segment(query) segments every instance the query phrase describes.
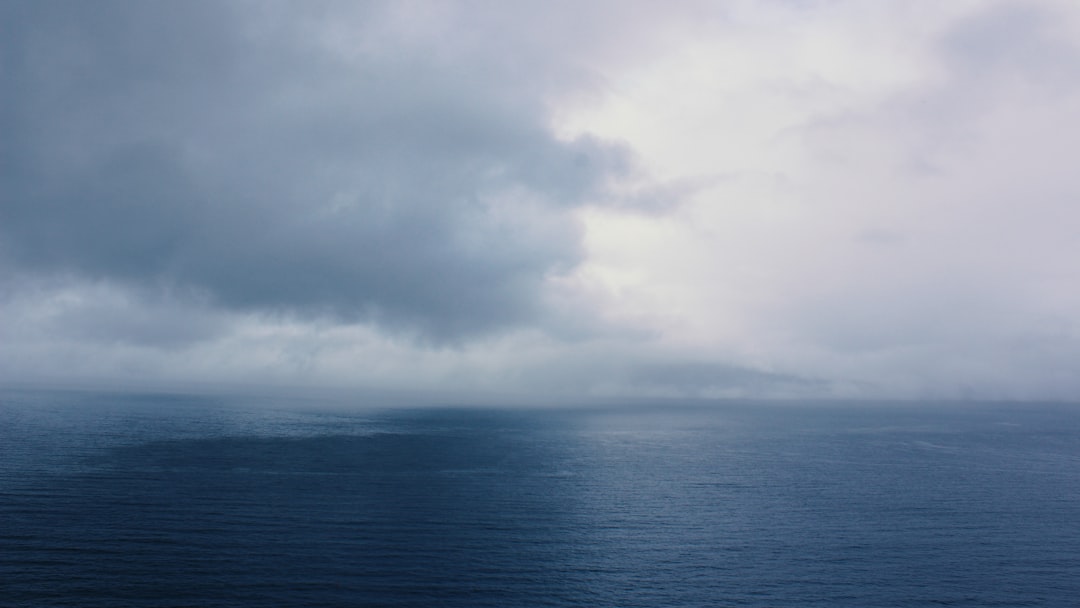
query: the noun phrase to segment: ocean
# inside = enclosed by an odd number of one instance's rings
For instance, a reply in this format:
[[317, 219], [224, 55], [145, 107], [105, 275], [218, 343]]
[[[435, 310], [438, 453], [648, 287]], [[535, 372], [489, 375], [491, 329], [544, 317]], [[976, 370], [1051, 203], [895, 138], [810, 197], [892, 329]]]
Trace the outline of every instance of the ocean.
[[379, 409], [378, 403], [342, 403], [253, 397], [7, 390], [0, 392], [0, 607], [153, 607], [370, 606], [527, 607], [536, 606], [823, 606], [1080, 606], [1080, 407], [1074, 405], [999, 403], [742, 402], [633, 404], [530, 409], [461, 407]]

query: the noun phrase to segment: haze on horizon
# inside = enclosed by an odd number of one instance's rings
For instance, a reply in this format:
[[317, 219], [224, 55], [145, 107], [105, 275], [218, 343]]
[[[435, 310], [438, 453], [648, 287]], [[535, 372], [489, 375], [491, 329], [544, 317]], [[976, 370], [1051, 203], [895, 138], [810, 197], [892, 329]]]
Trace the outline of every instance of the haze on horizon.
[[594, 396], [1080, 399], [1080, 5], [1067, 0], [620, 2], [176, 2], [3, 0], [0, 14], [0, 382], [153, 384], [216, 383]]

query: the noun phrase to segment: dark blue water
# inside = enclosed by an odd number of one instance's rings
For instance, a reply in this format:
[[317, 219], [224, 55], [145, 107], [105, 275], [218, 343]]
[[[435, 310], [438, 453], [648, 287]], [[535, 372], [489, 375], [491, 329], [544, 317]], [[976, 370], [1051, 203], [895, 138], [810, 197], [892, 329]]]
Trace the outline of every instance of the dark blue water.
[[45, 606], [1074, 606], [1080, 604], [1080, 409], [1050, 405], [912, 406], [860, 404], [671, 406], [543, 411], [445, 409], [385, 411], [323, 407], [251, 399], [10, 391], [0, 394], [0, 606]]

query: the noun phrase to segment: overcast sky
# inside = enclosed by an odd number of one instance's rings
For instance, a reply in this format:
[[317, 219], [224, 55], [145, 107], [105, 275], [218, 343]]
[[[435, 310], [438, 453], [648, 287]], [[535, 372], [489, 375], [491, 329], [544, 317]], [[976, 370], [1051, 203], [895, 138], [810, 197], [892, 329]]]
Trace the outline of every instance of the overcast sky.
[[171, 386], [208, 383], [519, 393], [537, 396], [842, 397], [1080, 399], [1080, 5], [1069, 0], [585, 2], [418, 1], [358, 2], [66, 2], [1, 0], [0, 16], [0, 382], [94, 382]]

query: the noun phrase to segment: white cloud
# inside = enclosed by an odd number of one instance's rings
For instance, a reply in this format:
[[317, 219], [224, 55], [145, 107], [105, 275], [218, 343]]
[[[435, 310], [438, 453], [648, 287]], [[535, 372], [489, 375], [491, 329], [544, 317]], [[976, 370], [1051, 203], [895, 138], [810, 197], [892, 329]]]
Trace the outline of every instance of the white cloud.
[[[611, 103], [564, 119], [564, 129], [624, 137], [660, 176], [711, 175], [717, 179], [672, 215], [656, 221], [605, 208], [586, 215], [590, 256], [578, 275], [607, 289], [609, 306], [662, 330], [661, 342], [703, 356], [778, 371], [833, 379], [837, 386], [897, 395], [1076, 397], [1080, 382], [1070, 363], [1078, 348], [1080, 280], [1076, 269], [1079, 183], [1069, 165], [1078, 151], [1069, 127], [1080, 115], [1074, 42], [1075, 7], [1027, 4], [1031, 23], [1004, 23], [981, 44], [997, 46], [994, 58], [956, 45], [957, 37], [1014, 8], [1006, 4], [929, 5], [832, 3], [821, 9], [749, 11], [706, 36], [686, 39], [667, 56], [631, 70], [613, 85]], [[992, 63], [973, 75], [972, 60]]]

